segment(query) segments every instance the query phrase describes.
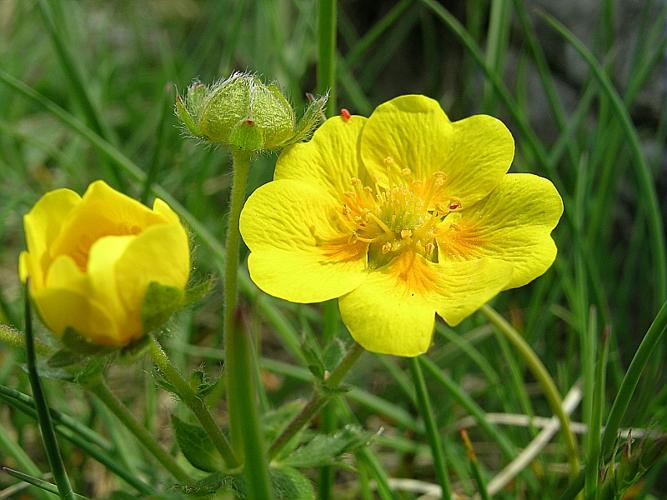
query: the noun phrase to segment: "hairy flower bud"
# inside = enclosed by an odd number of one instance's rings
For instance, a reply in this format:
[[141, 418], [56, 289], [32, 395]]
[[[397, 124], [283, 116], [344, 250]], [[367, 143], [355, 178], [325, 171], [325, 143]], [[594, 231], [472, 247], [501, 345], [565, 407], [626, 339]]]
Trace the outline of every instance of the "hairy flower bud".
[[265, 84], [255, 75], [243, 73], [236, 73], [227, 79], [209, 87], [196, 81], [189, 87], [185, 97], [178, 97], [176, 103], [176, 114], [193, 135], [207, 142], [245, 151], [258, 151], [279, 149], [293, 143], [307, 139], [319, 123], [323, 114], [326, 97], [322, 97], [311, 102], [301, 119], [297, 122], [293, 108], [276, 84]]

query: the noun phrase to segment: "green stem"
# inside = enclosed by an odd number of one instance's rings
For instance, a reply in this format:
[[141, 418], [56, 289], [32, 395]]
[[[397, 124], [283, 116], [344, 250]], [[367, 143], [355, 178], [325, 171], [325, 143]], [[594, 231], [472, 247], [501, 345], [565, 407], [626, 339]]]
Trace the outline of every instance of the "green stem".
[[441, 495], [443, 499], [451, 499], [451, 494], [444, 451], [432, 409], [431, 404], [419, 360], [418, 358], [410, 358], [409, 363], [410, 370], [416, 392], [418, 408], [421, 415], [425, 423], [426, 433], [430, 446], [434, 464], [436, 479], [441, 488]]
[[321, 0], [319, 3], [319, 30], [318, 59], [317, 72], [318, 92], [322, 94], [329, 92], [327, 108], [327, 114], [331, 116], [335, 114], [336, 106], [336, 45], [337, 23], [337, 4], [336, 0]]
[[236, 325], [236, 315], [239, 254], [240, 246], [239, 219], [245, 196], [246, 185], [250, 167], [250, 153], [241, 151], [233, 151], [233, 177], [227, 233], [224, 279], [224, 310], [223, 325], [226, 385], [232, 440], [236, 452], [242, 451], [245, 463], [244, 469], [249, 498], [268, 499], [272, 498], [268, 467], [264, 451], [264, 445], [260, 427], [256, 397], [257, 393], [256, 358], [250, 335]]
[[545, 396], [553, 412], [559, 420], [567, 448], [571, 477], [576, 477], [579, 473], [579, 461], [576, 440], [570, 426], [569, 418], [563, 409], [562, 398], [553, 380], [541, 361], [519, 333], [501, 316], [490, 305], [484, 305], [480, 310], [486, 317], [514, 346], [540, 385]]
[[269, 449], [269, 458], [273, 460], [280, 452], [291, 440], [317, 413], [335, 394], [335, 390], [339, 385], [347, 373], [363, 353], [363, 349], [359, 344], [355, 343], [338, 365], [325, 380], [322, 384], [322, 388], [314, 391], [313, 395], [301, 412], [294, 417], [287, 427], [276, 439]]
[[92, 380], [87, 384], [86, 388], [100, 400], [121, 422], [139, 441], [172, 475], [175, 479], [181, 483], [187, 483], [191, 481], [188, 475], [176, 462], [173, 457], [169, 454], [158, 444], [150, 433], [146, 430], [142, 424], [138, 422], [126, 406], [114, 395], [101, 377]]
[[46, 454], [60, 497], [66, 500], [73, 500], [75, 495], [66, 471], [55, 434], [49, 410], [38, 373], [36, 363], [36, 356], [32, 326], [30, 287], [29, 282], [25, 287], [25, 340], [28, 375], [33, 394], [39, 425]]
[[227, 467], [232, 468], [238, 467], [240, 464], [232, 448], [224, 434], [214, 420], [209, 409], [203, 399], [194, 392], [191, 386], [178, 371], [155, 338], [151, 337], [151, 355], [154, 362], [160, 370], [168, 382], [172, 385], [183, 402], [191, 409], [216, 448], [223, 458]]

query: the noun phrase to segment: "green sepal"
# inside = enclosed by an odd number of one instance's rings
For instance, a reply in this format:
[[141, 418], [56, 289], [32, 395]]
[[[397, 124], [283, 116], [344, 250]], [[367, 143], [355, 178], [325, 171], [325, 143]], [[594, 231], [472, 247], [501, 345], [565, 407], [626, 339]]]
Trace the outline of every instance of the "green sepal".
[[304, 468], [305, 467], [318, 467], [335, 464], [340, 456], [344, 453], [350, 452], [358, 448], [367, 444], [373, 435], [359, 427], [349, 425], [334, 434], [329, 435], [323, 434], [316, 435], [313, 439], [309, 441], [304, 445], [298, 448], [281, 460], [281, 464], [290, 467]]
[[202, 427], [185, 422], [174, 415], [172, 418], [172, 425], [174, 429], [177, 442], [186, 459], [196, 468], [206, 472], [215, 472], [224, 469], [224, 461], [220, 454], [212, 444], [209, 436]]
[[328, 96], [325, 95], [311, 101], [305, 111], [303, 115], [297, 124], [293, 135], [283, 146], [305, 141], [309, 139], [317, 128], [325, 119], [325, 112]]
[[118, 352], [118, 360], [126, 364], [131, 364], [137, 361], [143, 357], [150, 346], [151, 342], [149, 335], [143, 335], [138, 339], [123, 347]]
[[81, 335], [74, 329], [70, 327], [67, 327], [62, 335], [61, 340], [66, 349], [74, 353], [88, 356], [92, 356], [100, 354], [106, 354], [116, 349], [115, 348], [103, 345], [96, 344], [91, 342]]
[[244, 151], [257, 151], [263, 149], [264, 145], [264, 138], [261, 129], [257, 127], [254, 121], [250, 119], [243, 119], [236, 124], [232, 129], [230, 133], [229, 140], [231, 146]]
[[141, 314], [143, 329], [143, 333], [146, 334], [159, 330], [182, 305], [184, 298], [184, 292], [178, 288], [163, 285], [157, 282], [151, 282], [148, 287], [145, 295], [141, 310]]
[[89, 357], [86, 355], [77, 353], [67, 349], [60, 349], [48, 358], [47, 362], [49, 367], [54, 368], [67, 368], [84, 363]]
[[[315, 494], [312, 484], [308, 478], [295, 469], [284, 467], [279, 468], [271, 468], [269, 474], [275, 500], [315, 500]], [[179, 488], [186, 494], [192, 496], [205, 496], [223, 492], [233, 493], [236, 499], [243, 500], [248, 498], [244, 477], [240, 474], [216, 473], [189, 485], [183, 485]]]
[[195, 284], [186, 289], [183, 304], [184, 308], [190, 306], [200, 301], [210, 293], [214, 287], [216, 282], [215, 277], [211, 276]]
[[195, 136], [199, 136], [200, 134], [199, 130], [192, 117], [187, 109], [185, 104], [183, 100], [180, 96], [177, 96], [175, 106], [175, 110], [176, 114], [189, 131], [191, 133]]

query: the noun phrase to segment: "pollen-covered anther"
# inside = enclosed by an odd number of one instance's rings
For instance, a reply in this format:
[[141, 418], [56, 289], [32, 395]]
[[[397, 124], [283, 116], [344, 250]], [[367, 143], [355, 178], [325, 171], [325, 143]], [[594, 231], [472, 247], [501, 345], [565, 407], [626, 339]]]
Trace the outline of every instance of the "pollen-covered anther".
[[389, 156], [388, 156], [383, 159], [383, 163], [386, 165], [391, 165], [395, 162], [394, 161], [393, 157]]
[[388, 242], [387, 242], [383, 244], [381, 250], [383, 255], [385, 255], [389, 253], [392, 249], [392, 243]]
[[401, 229], [400, 235], [402, 239], [407, 240], [411, 238], [413, 233], [412, 230], [408, 229], [403, 229], [402, 231]]

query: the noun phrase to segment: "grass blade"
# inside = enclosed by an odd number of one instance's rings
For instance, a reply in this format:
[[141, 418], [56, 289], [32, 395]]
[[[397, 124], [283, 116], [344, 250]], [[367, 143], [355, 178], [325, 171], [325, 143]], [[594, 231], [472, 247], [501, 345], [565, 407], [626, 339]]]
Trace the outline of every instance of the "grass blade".
[[426, 432], [432, 454], [436, 478], [441, 489], [441, 494], [443, 498], [447, 499], [451, 498], [451, 494], [444, 450], [432, 409], [419, 359], [410, 357], [409, 364], [411, 374], [415, 388], [417, 399], [419, 412], [425, 424]]
[[55, 480], [59, 494], [64, 500], [73, 500], [75, 496], [65, 468], [55, 434], [49, 410], [37, 370], [36, 357], [32, 327], [32, 317], [28, 282], [25, 288], [25, 331], [26, 351], [28, 374], [34, 397], [37, 414], [43, 442], [49, 464]]
[[592, 54], [575, 35], [553, 17], [541, 11], [540, 16], [578, 52], [581, 57], [585, 60], [601, 88], [608, 98], [612, 107], [618, 118], [629, 143], [633, 159], [632, 164], [635, 168], [641, 195], [648, 204], [652, 249], [655, 265], [656, 289], [656, 301], [658, 306], [667, 299], [667, 258], [665, 250], [665, 237], [662, 218], [657, 196], [653, 177], [642, 153], [637, 132], [629, 116], [628, 111], [604, 70]]

